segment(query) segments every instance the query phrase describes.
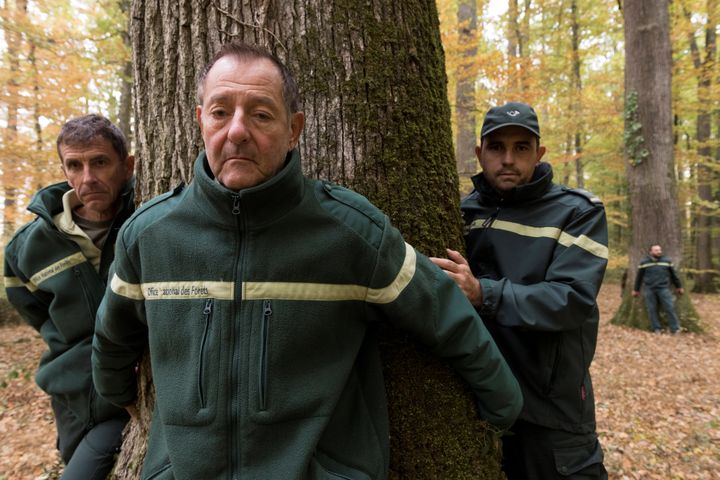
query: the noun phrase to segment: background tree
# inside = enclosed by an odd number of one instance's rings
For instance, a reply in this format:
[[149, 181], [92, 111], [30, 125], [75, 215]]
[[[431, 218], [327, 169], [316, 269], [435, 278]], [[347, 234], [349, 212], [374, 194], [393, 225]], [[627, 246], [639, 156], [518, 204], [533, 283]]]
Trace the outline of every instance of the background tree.
[[[675, 29], [679, 37], [677, 43], [687, 39], [678, 50], [676, 70], [688, 86], [692, 85], [694, 93], [687, 105], [680, 105], [681, 98], [677, 98], [677, 117], [694, 116], [695, 126], [694, 139], [688, 131], [689, 144], [695, 147], [689, 166], [694, 175], [689, 183], [691, 211], [691, 234], [686, 242], [695, 248], [688, 248], [692, 267], [693, 291], [708, 293], [717, 292], [720, 260], [716, 259], [720, 252], [713, 252], [713, 230], [717, 228], [720, 217], [720, 206], [714, 195], [719, 191], [716, 154], [719, 146], [720, 131], [713, 133], [713, 119], [720, 111], [720, 92], [717, 47], [717, 30], [720, 20], [720, 7], [716, 1], [693, 2], [685, 0], [674, 5], [675, 15]], [[684, 87], [680, 83], [675, 90], [680, 90]], [[683, 63], [691, 63], [684, 70]], [[691, 13], [700, 10], [703, 14]], [[684, 148], [681, 143], [678, 148]]]
[[[195, 120], [195, 79], [198, 69], [225, 40], [238, 39], [267, 46], [292, 66], [305, 97], [306, 129], [301, 141], [304, 169], [309, 176], [329, 178], [364, 194], [388, 214], [405, 238], [426, 254], [444, 254], [444, 246], [461, 246], [458, 189], [437, 12], [433, 1], [409, 0], [398, 3], [391, 0], [376, 0], [359, 4], [351, 2], [308, 0], [290, 5], [279, 1], [252, 1], [226, 6], [194, 0], [183, 0], [159, 7], [158, 3], [135, 0], [131, 9], [131, 33], [134, 56], [135, 102], [139, 188], [143, 199], [166, 190], [178, 182], [190, 180], [190, 167], [202, 144]], [[477, 418], [474, 401], [452, 372], [401, 334], [387, 329], [382, 332], [382, 346], [391, 421], [391, 478], [500, 478], [496, 439]], [[124, 455], [117, 466], [118, 478], [136, 478], [142, 447], [125, 442]]]
[[[682, 262], [681, 236], [674, 164], [671, 98], [671, 80], [672, 64], [668, 0], [650, 0], [643, 2], [624, 2], [625, 36], [625, 142], [626, 165], [631, 209], [632, 239], [628, 255], [628, 284], [623, 293], [623, 301], [612, 322], [649, 329], [646, 312], [641, 302], [630, 295], [638, 264], [652, 243], [661, 243], [665, 253], [673, 258], [679, 268]], [[697, 314], [689, 301], [678, 301], [677, 310], [683, 327], [695, 331], [699, 329]]]
[[456, 126], [455, 156], [459, 175], [464, 176], [474, 175], [477, 171], [477, 161], [474, 152], [477, 141], [477, 117], [476, 96], [477, 62], [476, 64], [478, 38], [477, 23], [477, 0], [459, 0], [457, 10], [458, 45], [461, 50], [460, 55], [461, 62], [457, 65], [455, 98]]

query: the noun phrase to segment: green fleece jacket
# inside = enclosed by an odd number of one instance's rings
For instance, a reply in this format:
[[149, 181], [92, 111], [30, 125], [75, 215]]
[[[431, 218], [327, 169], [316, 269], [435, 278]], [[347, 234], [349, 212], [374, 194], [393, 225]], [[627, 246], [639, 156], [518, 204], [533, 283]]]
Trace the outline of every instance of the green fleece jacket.
[[70, 212], [78, 201], [67, 182], [61, 182], [38, 191], [27, 208], [38, 217], [19, 229], [6, 247], [4, 271], [7, 298], [20, 314], [40, 333], [48, 348], [41, 358], [36, 377], [37, 384], [55, 400], [72, 411], [87, 429], [98, 423], [118, 415], [125, 415], [124, 411], [97, 396], [92, 381], [90, 362], [95, 315], [105, 290], [110, 265], [113, 260], [113, 245], [120, 226], [134, 210], [132, 181], [122, 195], [122, 208], [115, 219], [102, 250], [98, 249], [73, 221]]
[[520, 418], [545, 427], [580, 433], [593, 432], [596, 427], [593, 389], [589, 369], [596, 347], [600, 312], [596, 301], [608, 260], [607, 226], [604, 208], [599, 199], [585, 191], [570, 189], [552, 182], [553, 174], [550, 164], [540, 163], [530, 183], [517, 187], [510, 196], [502, 197], [486, 182], [482, 174], [472, 177], [476, 189], [460, 204], [467, 227], [466, 239], [468, 258], [473, 273], [479, 278], [483, 294], [483, 303], [479, 311], [486, 325], [519, 381], [523, 392], [524, 406]]
[[204, 153], [196, 160], [192, 184], [149, 202], [125, 225], [118, 240], [113, 276], [98, 316], [93, 352], [93, 373], [101, 395], [122, 406], [132, 403], [136, 397], [135, 363], [148, 342], [156, 391], [156, 408], [143, 475], [144, 479], [386, 479], [388, 464], [388, 431], [385, 392], [373, 325], [384, 321], [409, 331], [441, 356], [447, 358], [477, 395], [481, 416], [502, 429], [511, 425], [523, 403], [517, 383], [472, 306], [444, 273], [406, 243], [381, 212], [360, 195], [334, 185], [305, 178], [301, 172], [299, 155], [295, 150], [280, 173], [259, 186], [232, 193], [212, 179]]

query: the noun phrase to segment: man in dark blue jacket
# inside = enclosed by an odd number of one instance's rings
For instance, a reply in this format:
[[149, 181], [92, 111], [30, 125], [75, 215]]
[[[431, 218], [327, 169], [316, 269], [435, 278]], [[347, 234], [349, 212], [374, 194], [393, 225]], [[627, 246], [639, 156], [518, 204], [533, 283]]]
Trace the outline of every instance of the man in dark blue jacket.
[[481, 144], [475, 148], [483, 172], [473, 177], [475, 189], [461, 204], [466, 227], [467, 260], [457, 252], [448, 250], [448, 259], [433, 259], [461, 288], [475, 306], [518, 380], [525, 400], [519, 419], [511, 429], [513, 435], [503, 436], [503, 468], [509, 480], [588, 479], [607, 479], [602, 452], [596, 433], [593, 390], [589, 370], [596, 346], [599, 316], [596, 300], [608, 259], [606, 216], [600, 200], [584, 190], [572, 189], [552, 183], [552, 166], [541, 161], [546, 149], [540, 142], [540, 129], [535, 111], [526, 104], [513, 102], [489, 110], [482, 125]]
[[670, 283], [674, 285], [677, 294], [682, 295], [684, 290], [670, 258], [662, 255], [662, 247], [658, 244], [653, 244], [649, 250], [649, 254], [641, 262], [639, 266], [632, 295], [635, 297], [639, 296], [641, 287], [644, 286], [644, 296], [647, 310], [653, 333], [660, 333], [662, 328], [658, 316], [657, 308], [658, 302], [666, 313], [671, 333], [675, 334], [679, 332], [679, 320], [673, 305], [673, 298], [670, 289]]

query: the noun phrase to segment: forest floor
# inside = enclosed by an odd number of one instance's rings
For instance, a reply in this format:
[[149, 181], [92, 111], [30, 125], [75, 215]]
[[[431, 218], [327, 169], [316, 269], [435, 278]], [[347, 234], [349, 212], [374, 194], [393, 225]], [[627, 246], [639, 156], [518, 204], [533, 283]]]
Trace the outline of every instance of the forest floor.
[[[707, 334], [656, 335], [613, 325], [608, 322], [619, 305], [620, 293], [618, 285], [606, 284], [600, 294], [601, 325], [597, 350], [592, 370], [596, 393], [598, 430], [605, 452], [605, 464], [612, 480], [667, 480], [720, 479], [720, 324], [720, 295], [693, 295], [693, 301], [701, 316]], [[0, 326], [0, 475], [0, 480], [31, 480], [49, 477], [47, 472], [57, 469], [58, 460], [54, 445], [54, 425], [48, 399], [33, 383], [35, 364], [44, 348], [38, 336], [27, 326]]]

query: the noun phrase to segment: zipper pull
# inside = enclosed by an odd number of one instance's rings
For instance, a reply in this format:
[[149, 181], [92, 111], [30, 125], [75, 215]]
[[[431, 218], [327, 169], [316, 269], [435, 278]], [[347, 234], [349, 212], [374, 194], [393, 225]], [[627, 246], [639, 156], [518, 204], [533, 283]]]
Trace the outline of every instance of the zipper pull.
[[263, 303], [263, 316], [267, 318], [271, 316], [272, 315], [272, 311], [271, 304], [270, 300], [264, 300]]
[[212, 311], [212, 306], [213, 300], [212, 298], [208, 298], [206, 301], [203, 311], [203, 314], [206, 315], [210, 315]]
[[497, 217], [499, 213], [500, 207], [496, 207], [496, 209], [482, 224], [482, 228], [489, 228]]
[[240, 214], [240, 196], [233, 196], [233, 200], [232, 215], [236, 215]]

